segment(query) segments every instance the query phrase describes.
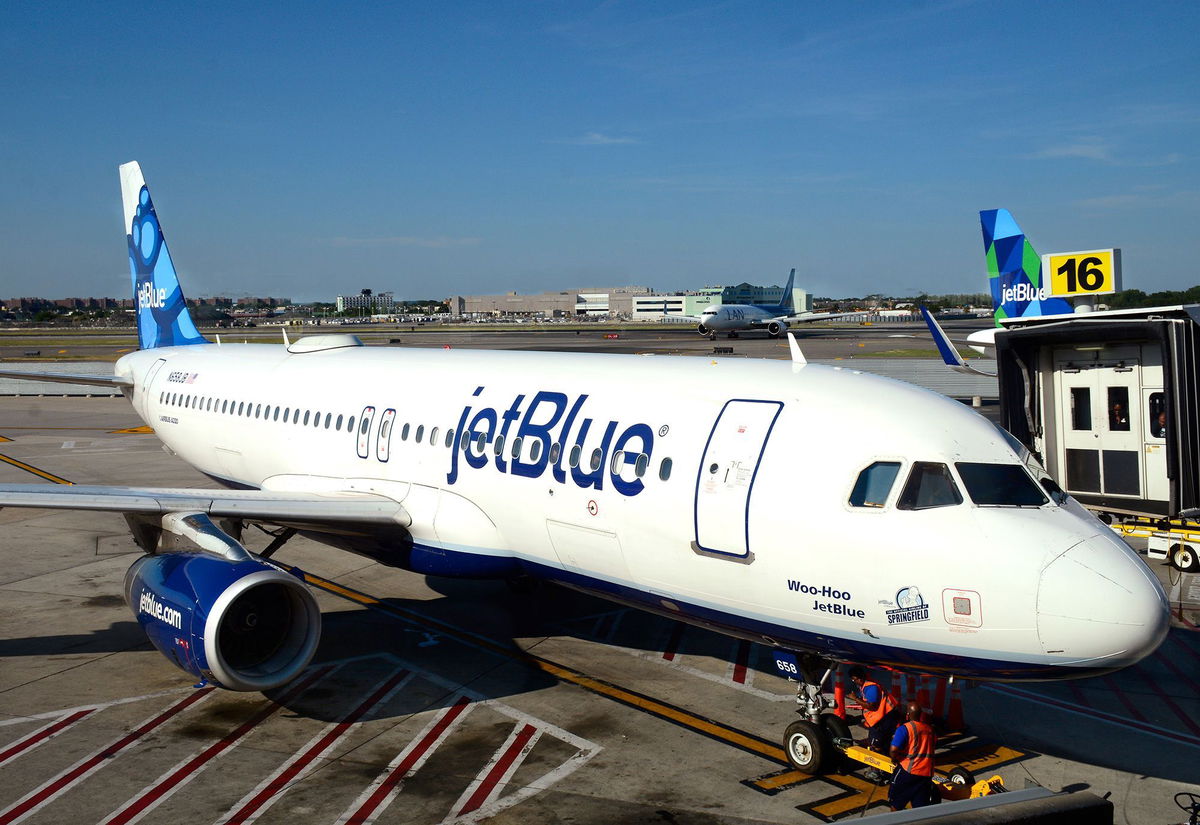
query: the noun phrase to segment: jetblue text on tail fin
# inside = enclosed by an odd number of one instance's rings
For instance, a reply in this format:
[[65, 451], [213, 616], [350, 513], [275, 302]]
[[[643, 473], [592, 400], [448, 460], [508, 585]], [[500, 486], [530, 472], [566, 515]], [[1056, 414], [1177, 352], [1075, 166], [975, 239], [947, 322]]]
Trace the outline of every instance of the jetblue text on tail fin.
[[207, 343], [192, 321], [152, 202], [139, 165], [132, 161], [120, 167], [126, 233], [136, 309], [140, 349]]
[[1051, 297], [1049, 285], [1043, 283], [1041, 260], [1007, 209], [981, 210], [980, 215], [995, 321], [998, 326], [1004, 318], [1067, 314], [1074, 312], [1072, 306], [1066, 299]]

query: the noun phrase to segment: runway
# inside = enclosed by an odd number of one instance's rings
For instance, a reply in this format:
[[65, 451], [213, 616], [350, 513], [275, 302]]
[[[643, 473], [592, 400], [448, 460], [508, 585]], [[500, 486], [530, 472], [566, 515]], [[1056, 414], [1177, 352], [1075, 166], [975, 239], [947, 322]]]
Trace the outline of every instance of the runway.
[[[794, 719], [793, 687], [772, 672], [769, 650], [551, 586], [519, 594], [502, 583], [427, 578], [388, 568], [297, 538], [274, 558], [304, 571], [323, 611], [325, 632], [315, 662], [299, 681], [267, 696], [199, 689], [148, 645], [120, 597], [123, 572], [139, 553], [117, 515], [5, 509], [0, 519], [0, 825], [19, 822], [364, 822], [832, 822], [879, 810], [885, 792], [852, 772], [809, 778], [788, 769], [779, 746], [783, 728]], [[967, 765], [981, 777], [999, 773], [1011, 789], [1034, 781], [1056, 790], [1071, 787], [1112, 794], [1119, 822], [1156, 823], [1177, 819], [1170, 795], [1195, 786], [1200, 753], [1200, 636], [1192, 623], [1200, 603], [1200, 579], [1168, 576], [1160, 562], [1151, 562], [1181, 607], [1177, 626], [1158, 655], [1114, 676], [1068, 683], [970, 687], [962, 693], [968, 734], [944, 740], [938, 763]], [[0, 481], [212, 487], [211, 482], [165, 453], [122, 398], [0, 398]], [[250, 549], [264, 548], [271, 537], [248, 530]]]

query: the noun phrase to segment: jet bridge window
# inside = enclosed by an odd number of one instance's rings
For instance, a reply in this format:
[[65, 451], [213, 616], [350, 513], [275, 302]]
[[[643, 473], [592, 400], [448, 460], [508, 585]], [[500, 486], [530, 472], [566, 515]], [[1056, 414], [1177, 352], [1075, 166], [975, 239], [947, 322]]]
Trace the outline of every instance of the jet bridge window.
[[907, 481], [896, 506], [903, 510], [920, 510], [961, 504], [963, 500], [946, 464], [934, 462], [914, 462]]
[[849, 502], [851, 506], [878, 508], [884, 507], [900, 469], [900, 462], [875, 462], [860, 472], [850, 496]]
[[959, 462], [955, 465], [971, 499], [978, 506], [997, 506], [1038, 507], [1046, 504], [1048, 500], [1021, 465]]
[[1149, 395], [1148, 402], [1148, 413], [1147, 420], [1151, 438], [1165, 438], [1167, 429], [1167, 416], [1164, 392], [1154, 392]]

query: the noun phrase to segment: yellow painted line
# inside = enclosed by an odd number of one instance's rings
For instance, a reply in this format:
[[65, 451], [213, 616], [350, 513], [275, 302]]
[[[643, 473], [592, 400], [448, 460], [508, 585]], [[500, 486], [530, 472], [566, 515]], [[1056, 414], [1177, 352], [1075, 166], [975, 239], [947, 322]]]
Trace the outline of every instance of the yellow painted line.
[[424, 625], [442, 634], [501, 656], [528, 664], [560, 679], [718, 740], [786, 766], [788, 762], [782, 748], [768, 741], [700, 716], [668, 703], [586, 675], [578, 671], [524, 651], [511, 649], [486, 638], [398, 606], [382, 602], [368, 595], [305, 572], [305, 580], [317, 587], [363, 605], [372, 606], [411, 622]]
[[146, 425], [137, 426], [129, 428], [107, 431], [111, 434], [154, 434], [154, 429]]
[[956, 766], [961, 766], [969, 770], [973, 773], [978, 774], [991, 767], [1010, 762], [1025, 756], [1025, 753], [1003, 746], [989, 746], [981, 749], [974, 749], [958, 753], [952, 752], [939, 757], [937, 761], [937, 770], [945, 774], [950, 769]]
[[881, 801], [886, 799], [886, 787], [873, 784], [854, 776], [840, 775], [830, 775], [822, 778], [833, 780], [839, 785], [843, 785], [853, 792], [851, 795], [828, 802], [806, 807], [813, 812], [825, 818], [830, 819], [855, 809], [863, 808], [874, 801]]
[[764, 791], [773, 791], [814, 779], [818, 777], [795, 770], [792, 770], [754, 780], [751, 784]]
[[26, 471], [57, 484], [72, 485], [72, 482], [37, 468], [13, 458], [0, 454], [0, 462], [3, 462], [22, 470]]
[[0, 443], [6, 442], [10, 442], [13, 440], [12, 439], [2, 436], [0, 436]]

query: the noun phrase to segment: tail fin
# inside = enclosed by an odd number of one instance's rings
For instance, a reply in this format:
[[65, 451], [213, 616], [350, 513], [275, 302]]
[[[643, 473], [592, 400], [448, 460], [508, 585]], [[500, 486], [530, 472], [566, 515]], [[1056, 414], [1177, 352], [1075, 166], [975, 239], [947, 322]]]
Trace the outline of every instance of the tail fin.
[[1073, 313], [1073, 307], [1066, 299], [1051, 297], [1049, 285], [1042, 282], [1041, 260], [1007, 209], [981, 210], [980, 215], [996, 326], [1005, 318], [1068, 314]]
[[794, 281], [796, 269], [792, 268], [790, 272], [789, 278], [785, 287], [784, 294], [781, 300], [781, 308], [791, 313], [795, 309], [794, 302]]
[[119, 166], [127, 241], [132, 277], [140, 349], [207, 343], [192, 321], [156, 214], [138, 162], [131, 162]]

